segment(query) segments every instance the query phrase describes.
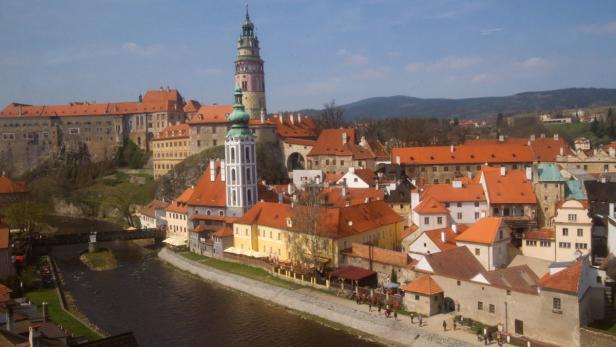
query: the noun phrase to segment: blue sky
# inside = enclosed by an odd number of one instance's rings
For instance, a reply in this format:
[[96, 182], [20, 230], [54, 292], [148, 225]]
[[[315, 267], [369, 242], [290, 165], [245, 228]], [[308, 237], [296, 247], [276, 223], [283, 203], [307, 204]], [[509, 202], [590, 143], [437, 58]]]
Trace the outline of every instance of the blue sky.
[[[402, 95], [452, 98], [507, 95], [519, 92], [570, 87], [616, 87], [616, 1], [529, 1], [291, 0], [249, 0], [250, 12], [260, 39], [265, 63], [268, 112], [320, 106], [324, 102], [334, 99], [340, 104], [374, 96]], [[244, 13], [244, 1], [166, 0], [29, 0], [0, 0], [0, 106], [13, 101], [40, 104], [87, 100], [100, 102], [134, 100], [147, 89], [169, 86], [178, 88], [185, 97], [208, 103], [228, 103], [232, 101], [233, 71], [236, 43]]]

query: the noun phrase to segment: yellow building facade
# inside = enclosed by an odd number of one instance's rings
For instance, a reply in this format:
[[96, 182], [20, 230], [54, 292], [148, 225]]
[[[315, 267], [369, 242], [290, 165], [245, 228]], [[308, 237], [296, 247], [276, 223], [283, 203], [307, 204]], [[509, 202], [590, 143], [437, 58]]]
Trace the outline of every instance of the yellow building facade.
[[187, 124], [170, 125], [159, 133], [158, 137], [152, 140], [153, 158], [153, 168], [154, 178], [158, 178], [164, 175], [176, 165], [190, 155], [190, 147], [189, 128]]

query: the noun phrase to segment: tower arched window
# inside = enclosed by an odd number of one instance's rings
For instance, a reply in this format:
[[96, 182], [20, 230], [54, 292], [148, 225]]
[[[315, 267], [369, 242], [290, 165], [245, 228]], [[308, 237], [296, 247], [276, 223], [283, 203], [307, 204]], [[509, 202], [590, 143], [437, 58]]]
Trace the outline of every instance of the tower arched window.
[[235, 190], [233, 190], [232, 195], [232, 203], [233, 205], [237, 205], [237, 195]]
[[236, 174], [235, 169], [232, 169], [231, 172], [231, 183], [234, 184], [236, 183]]
[[250, 147], [245, 147], [245, 159], [246, 163], [249, 163], [250, 161]]
[[246, 171], [246, 181], [249, 185], [251, 182], [251, 172], [250, 168], [247, 168]]
[[250, 206], [252, 203], [252, 191], [253, 190], [249, 189], [247, 191], [247, 201]]
[[230, 150], [231, 162], [234, 163], [235, 161], [235, 148], [231, 148]]

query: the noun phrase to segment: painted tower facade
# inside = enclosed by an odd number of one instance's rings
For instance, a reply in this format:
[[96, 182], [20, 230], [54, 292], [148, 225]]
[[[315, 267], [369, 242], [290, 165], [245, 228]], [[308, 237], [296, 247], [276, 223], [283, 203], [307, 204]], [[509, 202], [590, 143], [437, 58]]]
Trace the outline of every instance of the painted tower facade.
[[256, 153], [255, 138], [248, 126], [250, 116], [245, 110], [242, 103], [243, 95], [240, 87], [235, 88], [235, 101], [232, 112], [228, 117], [231, 126], [226, 135], [225, 142], [225, 153], [227, 216], [232, 217], [240, 217], [258, 201], [257, 182]]
[[248, 8], [246, 8], [246, 15], [245, 20], [242, 26], [242, 32], [238, 42], [238, 56], [235, 62], [235, 84], [241, 88], [243, 95], [242, 102], [251, 119], [258, 119], [262, 110], [266, 112], [264, 72], [264, 63], [260, 56], [260, 52], [259, 41], [254, 32], [254, 25], [249, 18]]

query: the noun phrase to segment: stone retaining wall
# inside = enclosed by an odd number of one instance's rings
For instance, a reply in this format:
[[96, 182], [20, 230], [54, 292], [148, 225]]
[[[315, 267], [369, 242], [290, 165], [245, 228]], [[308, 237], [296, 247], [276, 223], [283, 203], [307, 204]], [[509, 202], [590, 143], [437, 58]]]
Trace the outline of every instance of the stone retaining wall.
[[466, 342], [428, 332], [417, 327], [402, 323], [401, 321], [387, 320], [362, 311], [358, 311], [343, 305], [335, 305], [327, 301], [317, 300], [312, 296], [302, 292], [285, 289], [209, 267], [205, 265], [188, 259], [165, 248], [158, 253], [160, 259], [180, 269], [205, 279], [233, 289], [241, 291], [259, 298], [287, 308], [315, 316], [347, 327], [374, 337], [377, 341], [392, 345], [421, 347], [436, 346], [458, 346], [463, 347], [472, 346]]
[[616, 346], [616, 335], [601, 331], [593, 329], [581, 328], [580, 331], [580, 347], [597, 347]]

